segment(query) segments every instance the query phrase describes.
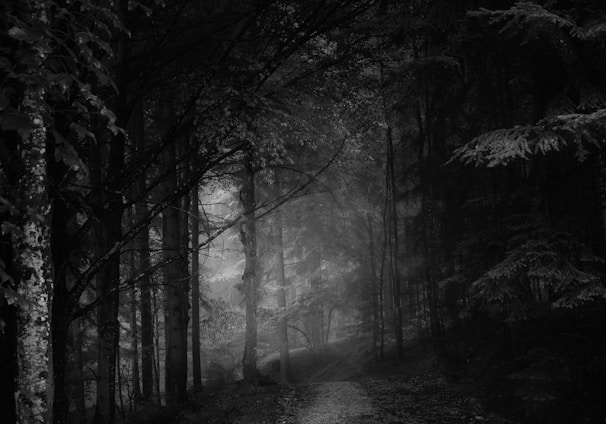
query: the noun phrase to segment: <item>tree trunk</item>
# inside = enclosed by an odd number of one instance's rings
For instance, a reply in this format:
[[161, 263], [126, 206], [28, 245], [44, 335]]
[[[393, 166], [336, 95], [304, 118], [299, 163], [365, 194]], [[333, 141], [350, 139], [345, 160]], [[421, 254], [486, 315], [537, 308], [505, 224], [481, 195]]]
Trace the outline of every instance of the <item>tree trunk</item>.
[[321, 321], [323, 314], [319, 293], [321, 286], [321, 272], [322, 258], [320, 253], [316, 248], [309, 254], [309, 270], [311, 270], [311, 274], [309, 277], [309, 281], [312, 299], [310, 303], [308, 315], [308, 330], [311, 336], [312, 344], [314, 348], [321, 346], [323, 342], [322, 331], [322, 325]]
[[153, 386], [155, 389], [155, 400], [157, 404], [161, 404], [160, 375], [160, 325], [160, 308], [158, 304], [158, 290], [152, 290], [152, 308], [153, 312], [152, 314], [154, 325], [151, 327], [154, 333], [153, 344], [154, 353], [155, 351], [153, 366]]
[[[278, 324], [278, 332], [280, 347], [280, 375], [282, 383], [287, 384], [294, 380], [291, 369], [290, 362], [286, 310], [286, 288], [287, 284], [285, 275], [284, 260], [283, 227], [282, 211], [279, 207], [275, 212], [276, 220], [275, 224], [276, 228], [276, 256], [278, 280], [278, 305], [281, 315]], [[278, 184], [278, 195], [280, 195], [279, 182]]]
[[[117, 351], [119, 339], [119, 324], [118, 320], [119, 298], [119, 257], [116, 256], [100, 269], [96, 276], [97, 286], [96, 296], [101, 299], [97, 311], [98, 357], [96, 378], [97, 384], [96, 408], [94, 424], [110, 424], [114, 422], [115, 410], [115, 387]], [[113, 245], [113, 241], [119, 239], [120, 226], [115, 217], [108, 213], [104, 213], [97, 225], [97, 238], [101, 253]]]
[[385, 266], [388, 246], [389, 232], [388, 224], [389, 225], [387, 217], [389, 204], [388, 199], [387, 187], [385, 187], [386, 191], [385, 195], [385, 199], [382, 216], [383, 236], [383, 243], [381, 253], [381, 259], [379, 275], [379, 291], [378, 295], [379, 307], [380, 331], [380, 357], [382, 361], [384, 358], [385, 336], [385, 317], [386, 313], [385, 308]]
[[[118, 314], [119, 310], [120, 254], [114, 254], [99, 270], [96, 275], [96, 297], [100, 300], [97, 310], [97, 349], [98, 357], [96, 378], [97, 382], [95, 419], [94, 424], [113, 424], [115, 414], [115, 392], [116, 360], [119, 338], [119, 327]], [[115, 246], [122, 238], [122, 199], [119, 182], [113, 181], [105, 188], [103, 182], [109, 176], [118, 174], [124, 165], [125, 137], [121, 134], [114, 136], [100, 129], [101, 134], [93, 152], [92, 164], [106, 154], [108, 158], [105, 175], [102, 169], [103, 163], [91, 167], [91, 179], [94, 186], [98, 187], [97, 192], [92, 202], [92, 208], [95, 214], [94, 235], [96, 257], [100, 258]], [[110, 152], [101, 152], [101, 148], [108, 148]]]
[[257, 369], [256, 365], [257, 353], [257, 290], [258, 286], [257, 275], [257, 259], [256, 221], [255, 212], [256, 205], [255, 196], [255, 187], [252, 152], [252, 146], [249, 146], [245, 155], [243, 171], [242, 186], [240, 197], [244, 211], [244, 221], [240, 227], [240, 233], [241, 241], [244, 247], [246, 261], [244, 273], [242, 277], [244, 288], [246, 311], [246, 325], [245, 346], [243, 358], [243, 372], [245, 382], [253, 385], [257, 384]]
[[439, 301], [439, 295], [437, 285], [435, 272], [436, 262], [436, 251], [434, 211], [434, 204], [432, 182], [427, 178], [427, 186], [424, 191], [423, 200], [423, 221], [424, 233], [425, 259], [425, 269], [427, 285], [427, 292], [429, 311], [429, 317], [431, 334], [438, 342], [437, 347], [442, 350], [442, 345], [441, 338], [442, 330]]
[[434, 145], [427, 123], [431, 121], [429, 116], [422, 116], [420, 104], [417, 111], [418, 119], [420, 146], [419, 152], [420, 174], [420, 184], [422, 192], [421, 202], [423, 237], [426, 283], [426, 296], [429, 312], [430, 331], [437, 343], [438, 351], [443, 349], [441, 337], [442, 329], [437, 285], [435, 272], [437, 264], [436, 251], [436, 233], [434, 211], [434, 190], [433, 159]]
[[[96, 257], [101, 258], [122, 240], [122, 217], [124, 211], [122, 193], [123, 185], [121, 180], [113, 177], [120, 175], [124, 167], [126, 136], [122, 133], [113, 134], [99, 121], [97, 131], [97, 140], [91, 152], [90, 163], [91, 182], [96, 189], [91, 205], [95, 215], [94, 234]], [[98, 358], [96, 377], [97, 381], [95, 419], [94, 424], [114, 424], [116, 400], [115, 386], [117, 349], [119, 343], [120, 329], [118, 317], [120, 301], [120, 254], [113, 254], [96, 274], [96, 297], [101, 300], [97, 308]], [[110, 103], [117, 117], [117, 125], [124, 127], [128, 118], [127, 88], [125, 62], [123, 61], [116, 72], [115, 81], [120, 90], [116, 98]], [[116, 58], [124, 58], [126, 38], [122, 36], [116, 49]], [[106, 157], [107, 161], [99, 160]]]
[[[153, 334], [154, 330], [151, 295], [151, 277], [147, 274], [140, 280], [140, 303], [141, 325], [141, 369], [142, 399], [148, 401], [152, 400], [154, 383], [153, 379], [154, 361], [154, 341]], [[134, 247], [138, 257], [137, 266], [139, 271], [143, 272], [150, 267], [149, 238], [149, 227], [147, 224], [140, 233], [134, 237]], [[132, 135], [138, 154], [142, 153], [145, 148], [144, 117], [143, 112], [143, 102], [139, 101], [135, 107], [131, 123]], [[147, 215], [148, 207], [145, 198], [135, 204], [135, 219], [138, 223]], [[137, 194], [144, 193], [146, 189], [146, 175], [144, 171], [137, 181]]]
[[389, 221], [390, 235], [390, 263], [392, 287], [392, 297], [394, 316], [394, 328], [396, 340], [398, 359], [403, 359], [403, 339], [402, 328], [403, 324], [401, 302], [401, 286], [398, 262], [399, 260], [399, 248], [398, 219], [396, 197], [394, 155], [394, 150], [391, 127], [387, 128], [387, 184], [388, 196], [390, 200]]
[[191, 267], [192, 307], [192, 359], [193, 381], [194, 391], [199, 393], [202, 389], [201, 370], [200, 337], [200, 277], [199, 254], [197, 247], [199, 244], [199, 224], [200, 226], [198, 185], [196, 184], [191, 192], [191, 242], [192, 246]]
[[[167, 404], [174, 404], [187, 401], [187, 341], [189, 281], [187, 275], [186, 260], [176, 259], [182, 252], [182, 216], [180, 199], [174, 199], [163, 212], [164, 231], [163, 236], [163, 250], [165, 259], [171, 261], [164, 267], [165, 289], [165, 323], [166, 331], [165, 388]], [[171, 143], [166, 147], [165, 164], [169, 172], [165, 187], [168, 193], [176, 191], [178, 186], [176, 165], [177, 159], [177, 148], [175, 143]]]
[[[70, 212], [63, 196], [53, 196], [52, 201], [53, 213], [51, 227], [51, 250], [54, 274], [53, 289], [53, 302], [51, 324], [53, 354], [52, 352], [53, 364], [54, 390], [53, 409], [53, 424], [67, 424], [70, 409], [69, 398], [66, 389], [66, 380], [69, 325], [72, 317], [74, 302], [73, 297], [68, 290], [71, 282], [67, 280], [73, 278], [68, 266], [70, 251], [74, 247], [65, 242]], [[66, 176], [66, 170], [58, 163], [49, 162], [49, 176], [52, 181], [62, 181]], [[55, 152], [51, 144], [49, 154], [54, 156]]]
[[369, 212], [367, 215], [367, 222], [369, 234], [369, 260], [370, 282], [370, 286], [371, 296], [370, 300], [371, 304], [373, 343], [373, 349], [375, 357], [375, 360], [378, 360], [378, 345], [380, 334], [379, 300], [379, 290], [377, 282], [376, 265], [375, 244], [372, 217]]
[[[141, 397], [139, 362], [138, 335], [137, 310], [137, 305], [136, 288], [134, 284], [130, 288], [130, 318], [131, 336], [132, 368], [132, 390], [135, 401], [138, 401]], [[134, 269], [134, 253], [131, 253], [131, 263]]]
[[[37, 86], [28, 86], [25, 90], [22, 106], [29, 119], [32, 131], [22, 139], [19, 158], [21, 173], [18, 183], [18, 188], [22, 218], [21, 227], [22, 233], [14, 243], [17, 247], [16, 261], [20, 277], [18, 292], [23, 299], [19, 304], [18, 321], [17, 376], [17, 413], [19, 423], [50, 423], [52, 419], [53, 377], [51, 341], [52, 276], [50, 242], [51, 207], [48, 190], [47, 147], [46, 129], [44, 125], [44, 90]], [[46, 43], [41, 41], [40, 52], [34, 56], [43, 63], [47, 49]], [[46, 10], [39, 10], [43, 15]]]
[[326, 330], [325, 334], [324, 335], [324, 344], [328, 344], [329, 341], [332, 322], [332, 318], [334, 310], [337, 309], [337, 306], [331, 306], [328, 311], [327, 317]]
[[76, 382], [75, 399], [74, 399], [76, 414], [77, 417], [75, 422], [79, 424], [87, 424], [86, 413], [86, 400], [84, 368], [84, 364], [83, 345], [84, 341], [82, 325], [83, 323], [83, 318], [79, 318], [72, 323], [73, 329], [72, 328], [75, 352]]
[[[65, 376], [66, 372], [67, 351], [68, 337], [69, 319], [66, 315], [66, 311], [62, 304], [65, 302], [62, 297], [67, 295], [67, 290], [56, 290], [53, 295], [57, 302], [53, 306], [52, 326], [53, 352], [54, 399], [53, 402], [53, 424], [63, 424], [67, 422], [69, 411], [69, 402], [66, 390], [66, 380]], [[54, 288], [58, 288], [57, 284]]]

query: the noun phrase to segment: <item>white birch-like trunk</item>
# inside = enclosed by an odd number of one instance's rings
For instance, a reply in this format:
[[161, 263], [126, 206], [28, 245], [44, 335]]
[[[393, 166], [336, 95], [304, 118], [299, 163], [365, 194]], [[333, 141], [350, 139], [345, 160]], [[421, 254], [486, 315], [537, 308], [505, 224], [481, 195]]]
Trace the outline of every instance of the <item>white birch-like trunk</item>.
[[[45, 107], [45, 91], [36, 78], [32, 78], [26, 85], [21, 109], [29, 118], [29, 130], [23, 129], [19, 155], [20, 177], [18, 182], [19, 204], [21, 215], [21, 234], [14, 235], [17, 248], [16, 260], [19, 272], [18, 292], [20, 296], [18, 318], [18, 339], [17, 358], [18, 370], [16, 399], [18, 422], [23, 424], [38, 423], [50, 423], [52, 419], [53, 376], [52, 371], [51, 329], [52, 276], [50, 246], [51, 207], [48, 190], [47, 157], [47, 137], [43, 118]], [[40, 72], [48, 53], [48, 46], [45, 39], [41, 38], [30, 45], [37, 66], [32, 67], [33, 72]], [[41, 25], [47, 25], [46, 6], [37, 4], [34, 11], [34, 22]]]
[[22, 107], [30, 119], [31, 133], [22, 139], [20, 155], [21, 174], [18, 185], [21, 207], [23, 213], [22, 232], [17, 242], [18, 250], [17, 260], [21, 277], [18, 286], [18, 292], [22, 297], [20, 304], [18, 320], [18, 350], [17, 409], [19, 423], [51, 423], [52, 375], [51, 340], [51, 323], [52, 279], [50, 249], [50, 232], [51, 208], [48, 193], [48, 187], [46, 153], [46, 130], [43, 123], [44, 91], [42, 87], [27, 87]]

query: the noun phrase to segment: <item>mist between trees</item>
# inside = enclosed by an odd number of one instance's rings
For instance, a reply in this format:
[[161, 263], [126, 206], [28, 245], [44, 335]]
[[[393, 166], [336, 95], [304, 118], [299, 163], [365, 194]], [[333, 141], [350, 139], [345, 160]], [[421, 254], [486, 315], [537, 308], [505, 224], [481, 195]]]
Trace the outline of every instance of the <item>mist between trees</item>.
[[485, 388], [490, 405], [525, 423], [602, 422], [606, 412], [601, 386], [606, 373], [604, 258], [606, 253], [604, 140], [606, 136], [606, 5], [601, 1], [397, 1], [381, 0], [229, 1], [159, 0], [118, 2], [90, 0], [27, 0], [0, 4], [0, 422], [121, 423], [146, 404], [180, 405], [196, 393], [237, 379], [254, 386], [259, 382], [258, 362], [271, 353], [280, 352], [280, 380], [290, 382], [289, 349], [306, 348], [318, 353], [330, 341], [360, 337], [379, 362], [391, 348], [402, 358], [404, 339], [416, 335], [429, 341], [448, 367], [466, 373]]

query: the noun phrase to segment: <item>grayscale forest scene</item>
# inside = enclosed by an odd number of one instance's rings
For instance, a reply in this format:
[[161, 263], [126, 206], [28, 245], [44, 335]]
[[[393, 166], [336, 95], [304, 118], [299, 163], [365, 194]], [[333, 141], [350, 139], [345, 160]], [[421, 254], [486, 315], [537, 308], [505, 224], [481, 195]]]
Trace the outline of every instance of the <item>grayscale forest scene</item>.
[[398, 424], [606, 424], [606, 0], [0, 0], [0, 424]]

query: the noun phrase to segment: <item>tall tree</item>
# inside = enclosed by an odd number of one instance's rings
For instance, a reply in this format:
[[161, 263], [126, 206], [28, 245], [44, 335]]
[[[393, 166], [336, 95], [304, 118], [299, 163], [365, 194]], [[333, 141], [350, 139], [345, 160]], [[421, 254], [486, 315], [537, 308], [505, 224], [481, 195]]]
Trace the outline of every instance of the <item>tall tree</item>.
[[201, 366], [200, 343], [200, 286], [201, 268], [199, 262], [199, 230], [200, 222], [199, 199], [199, 186], [196, 184], [191, 192], [190, 214], [191, 218], [191, 243], [192, 247], [191, 266], [191, 284], [192, 294], [191, 299], [192, 339], [192, 366], [194, 391], [202, 391]]
[[[50, 423], [52, 419], [52, 389], [51, 332], [52, 278], [50, 240], [51, 206], [49, 195], [47, 152], [47, 114], [46, 89], [42, 84], [44, 63], [49, 53], [48, 39], [40, 37], [31, 42], [32, 75], [25, 87], [21, 107], [27, 119], [24, 127], [20, 128], [21, 139], [19, 145], [19, 174], [18, 187], [21, 222], [19, 234], [13, 234], [13, 242], [17, 247], [16, 261], [19, 273], [18, 292], [20, 296], [18, 320], [17, 379], [17, 417], [19, 423]], [[49, 11], [46, 4], [30, 4], [32, 16], [32, 27], [45, 28], [49, 23]]]
[[253, 146], [249, 144], [244, 154], [242, 174], [242, 187], [240, 191], [240, 199], [243, 209], [244, 219], [240, 226], [240, 238], [244, 247], [245, 259], [245, 269], [242, 278], [246, 312], [246, 321], [245, 348], [242, 361], [243, 365], [244, 380], [250, 384], [256, 384], [258, 379], [257, 370], [257, 313], [258, 279], [257, 234], [255, 187], [254, 155]]
[[391, 126], [388, 124], [386, 140], [387, 144], [386, 155], [386, 208], [387, 225], [386, 238], [388, 239], [391, 292], [393, 309], [394, 329], [396, 341], [398, 359], [403, 359], [403, 339], [402, 328], [403, 324], [401, 300], [401, 282], [399, 261], [400, 257], [399, 223], [396, 197], [397, 193], [395, 170], [395, 162], [394, 145]]
[[[167, 264], [164, 268], [165, 313], [166, 354], [165, 367], [165, 387], [167, 403], [172, 404], [187, 401], [187, 343], [189, 284], [187, 273], [187, 256], [182, 255], [182, 247], [183, 215], [188, 213], [181, 210], [181, 198], [174, 196], [162, 213], [163, 222], [162, 247], [165, 260]], [[176, 192], [179, 186], [179, 175], [177, 167], [178, 157], [178, 151], [176, 143], [170, 143], [165, 150], [164, 159], [167, 175], [164, 190], [168, 194]], [[169, 100], [163, 105], [162, 117], [165, 122], [172, 122], [174, 115]]]
[[[288, 336], [288, 325], [286, 313], [286, 296], [287, 282], [285, 274], [284, 259], [284, 251], [283, 222], [282, 210], [279, 207], [275, 212], [275, 232], [276, 256], [278, 287], [278, 307], [280, 310], [280, 316], [278, 324], [278, 335], [280, 347], [280, 375], [282, 383], [287, 384], [294, 380], [290, 364], [290, 360]], [[278, 179], [276, 184], [278, 199], [281, 195], [281, 186]]]
[[[151, 297], [152, 285], [151, 277], [147, 271], [151, 266], [149, 239], [149, 224], [144, 224], [140, 232], [134, 236], [134, 247], [136, 254], [138, 272], [145, 273], [139, 284], [140, 291], [141, 335], [141, 382], [143, 399], [151, 402], [153, 395], [153, 383], [154, 355], [152, 301]], [[131, 135], [138, 156], [143, 154], [146, 148], [144, 110], [144, 103], [141, 99], [135, 106], [131, 126]], [[143, 171], [137, 179], [135, 192], [140, 196], [144, 196], [135, 203], [135, 218], [137, 222], [145, 221], [148, 211], [146, 191], [146, 178], [147, 172]]]

